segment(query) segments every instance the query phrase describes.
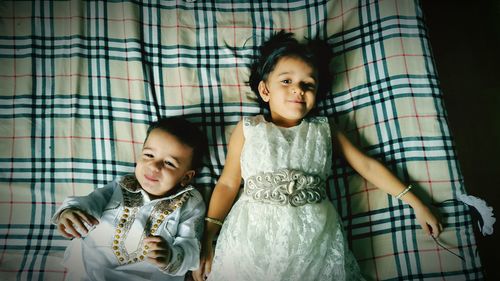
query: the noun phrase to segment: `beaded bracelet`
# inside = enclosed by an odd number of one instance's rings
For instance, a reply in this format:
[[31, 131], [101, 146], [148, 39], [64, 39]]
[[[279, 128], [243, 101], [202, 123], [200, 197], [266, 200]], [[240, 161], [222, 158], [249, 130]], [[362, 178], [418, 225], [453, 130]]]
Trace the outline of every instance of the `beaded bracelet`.
[[397, 199], [399, 199], [405, 195], [407, 193], [408, 193], [413, 186], [410, 183], [410, 185], [396, 196]]
[[223, 222], [220, 220], [208, 217], [205, 217], [205, 221], [207, 221], [218, 225], [221, 226], [223, 225]]

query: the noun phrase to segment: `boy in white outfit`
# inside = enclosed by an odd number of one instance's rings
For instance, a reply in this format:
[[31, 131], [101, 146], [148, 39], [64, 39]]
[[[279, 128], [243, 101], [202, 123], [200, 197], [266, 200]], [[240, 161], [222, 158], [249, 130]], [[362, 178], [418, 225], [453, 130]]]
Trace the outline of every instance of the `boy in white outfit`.
[[172, 117], [159, 120], [150, 125], [140, 156], [137, 161], [134, 174], [123, 176], [85, 196], [67, 198], [52, 219], [64, 237], [73, 238], [65, 253], [63, 264], [69, 269], [66, 280], [183, 280], [186, 272], [197, 268], [199, 264], [200, 248], [199, 240], [202, 236], [205, 207], [201, 194], [189, 184], [201, 164], [201, 160], [206, 150], [206, 138], [194, 125], [179, 117]]

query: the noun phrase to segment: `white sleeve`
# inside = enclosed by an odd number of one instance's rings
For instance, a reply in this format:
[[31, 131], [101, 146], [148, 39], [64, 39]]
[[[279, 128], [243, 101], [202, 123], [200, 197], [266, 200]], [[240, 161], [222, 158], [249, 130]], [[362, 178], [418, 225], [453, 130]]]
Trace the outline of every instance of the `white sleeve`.
[[65, 199], [52, 218], [51, 221], [54, 225], [58, 223], [59, 216], [64, 209], [73, 208], [78, 209], [84, 211], [88, 214], [91, 215], [97, 219], [101, 217], [103, 211], [113, 194], [114, 190], [118, 187], [118, 179], [109, 183], [105, 186], [101, 188], [96, 189], [87, 196], [71, 196]]
[[204, 218], [206, 210], [202, 196], [197, 190], [191, 190], [192, 195], [182, 207], [179, 222], [177, 228], [177, 232], [171, 244], [171, 258], [168, 266], [163, 271], [168, 274], [178, 276], [185, 275], [188, 270], [194, 270], [198, 268], [201, 248], [200, 241], [203, 234]]

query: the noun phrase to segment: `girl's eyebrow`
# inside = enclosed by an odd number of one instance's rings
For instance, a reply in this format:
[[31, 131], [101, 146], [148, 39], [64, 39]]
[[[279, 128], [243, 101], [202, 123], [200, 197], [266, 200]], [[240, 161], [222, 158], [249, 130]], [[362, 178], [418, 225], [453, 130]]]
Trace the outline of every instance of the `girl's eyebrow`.
[[[286, 75], [290, 74], [294, 74], [294, 72], [292, 71], [286, 71], [279, 73], [278, 76]], [[315, 82], [316, 80], [316, 78], [315, 80], [314, 75], [308, 74], [308, 77], [314, 80]]]

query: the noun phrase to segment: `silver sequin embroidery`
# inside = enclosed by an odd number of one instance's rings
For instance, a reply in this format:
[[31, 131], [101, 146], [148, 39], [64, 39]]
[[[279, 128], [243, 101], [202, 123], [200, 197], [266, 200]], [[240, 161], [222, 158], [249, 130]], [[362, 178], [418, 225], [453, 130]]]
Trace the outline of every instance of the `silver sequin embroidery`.
[[257, 201], [274, 204], [285, 205], [289, 204], [295, 207], [307, 204], [318, 203], [327, 197], [324, 188], [324, 184], [320, 177], [315, 175], [309, 175], [301, 171], [286, 169], [281, 169], [273, 172], [263, 172], [248, 178], [245, 185], [245, 193]]

